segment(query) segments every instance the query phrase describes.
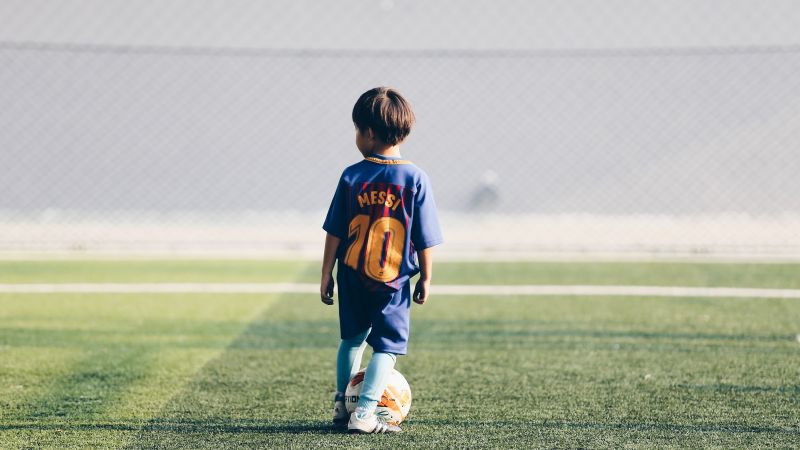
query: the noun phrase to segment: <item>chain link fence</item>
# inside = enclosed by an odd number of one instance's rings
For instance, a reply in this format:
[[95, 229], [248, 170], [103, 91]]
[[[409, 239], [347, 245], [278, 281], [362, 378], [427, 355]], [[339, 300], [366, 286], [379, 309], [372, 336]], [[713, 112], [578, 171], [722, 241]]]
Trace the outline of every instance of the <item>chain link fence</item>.
[[366, 49], [228, 48], [4, 42], [0, 48], [0, 252], [211, 252], [260, 255], [317, 256], [321, 250], [321, 223], [341, 170], [359, 160], [349, 111], [360, 93], [379, 84], [397, 87], [413, 104], [419, 122], [402, 149], [404, 155], [428, 171], [433, 182], [448, 241], [442, 252], [457, 258], [490, 253], [508, 256], [565, 255], [717, 255], [799, 257], [800, 248], [800, 47], [789, 41], [780, 46], [553, 49]]

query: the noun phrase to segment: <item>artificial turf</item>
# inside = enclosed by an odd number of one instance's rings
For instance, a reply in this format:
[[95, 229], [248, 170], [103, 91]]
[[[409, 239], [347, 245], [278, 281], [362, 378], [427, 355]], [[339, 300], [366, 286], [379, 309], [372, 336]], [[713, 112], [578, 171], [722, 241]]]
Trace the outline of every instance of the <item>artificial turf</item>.
[[[329, 427], [335, 353], [338, 340], [336, 308], [323, 306], [314, 295], [106, 294], [0, 294], [0, 448], [200, 448], [339, 447], [698, 448], [797, 448], [800, 444], [800, 341], [800, 301], [783, 299], [732, 299], [580, 297], [438, 297], [434, 295], [426, 306], [413, 308], [410, 354], [399, 359], [397, 367], [410, 382], [415, 397], [403, 434], [388, 436], [350, 436]], [[280, 263], [218, 261], [75, 263], [29, 262], [24, 274], [4, 272], [5, 282], [157, 281], [309, 281], [318, 268], [304, 263], [281, 267], [285, 274], [259, 274]], [[794, 287], [794, 279], [779, 265], [695, 265], [667, 270], [637, 269], [635, 262], [595, 269], [583, 279], [578, 269], [559, 264], [564, 277], [526, 273], [552, 264], [528, 263], [510, 271], [532, 282], [602, 284], [599, 273], [608, 273], [614, 284], [639, 278], [642, 284], [683, 285], [719, 285], [712, 280], [749, 280], [751, 270], [779, 269], [749, 287]], [[458, 266], [438, 265], [436, 282], [458, 283], [477, 282], [473, 276], [458, 279]], [[625, 266], [631, 270], [620, 274], [613, 269]], [[80, 264], [95, 264], [90, 272]]]

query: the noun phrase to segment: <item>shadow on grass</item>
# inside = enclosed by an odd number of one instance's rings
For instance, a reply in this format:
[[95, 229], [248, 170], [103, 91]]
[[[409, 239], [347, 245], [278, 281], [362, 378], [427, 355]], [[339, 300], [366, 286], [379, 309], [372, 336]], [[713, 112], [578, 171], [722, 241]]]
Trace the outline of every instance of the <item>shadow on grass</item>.
[[800, 427], [774, 427], [719, 423], [720, 424], [686, 424], [631, 422], [621, 423], [614, 423], [547, 420], [539, 422], [531, 421], [474, 421], [430, 420], [414, 420], [415, 425], [423, 426], [438, 427], [454, 426], [458, 427], [471, 428], [478, 432], [483, 428], [496, 431], [519, 429], [534, 429], [539, 428], [569, 430], [610, 430], [639, 431], [668, 431], [680, 433], [692, 432], [699, 433], [717, 432], [722, 433], [767, 433], [793, 435], [800, 435]]
[[[139, 424], [118, 423], [79, 423], [57, 424], [23, 423], [0, 425], [0, 431], [15, 430], [90, 431], [100, 430], [141, 432], [149, 434], [168, 433], [187, 433], [240, 434], [254, 433], [263, 434], [343, 434], [342, 430], [327, 422], [289, 422], [246, 420], [181, 420], [177, 421], [156, 419], [151, 421], [143, 427]], [[541, 422], [527, 421], [477, 421], [431, 420], [418, 419], [413, 422], [414, 427], [433, 427], [438, 429], [453, 428], [469, 428], [479, 433], [484, 429], [502, 433], [508, 430], [532, 429], [631, 431], [664, 431], [680, 433], [765, 433], [800, 436], [800, 427], [778, 427], [756, 426], [726, 423], [714, 424], [688, 424], [635, 422], [615, 423], [546, 420]]]
[[330, 309], [330, 319], [312, 321], [302, 320], [304, 308], [323, 307], [313, 295], [286, 294], [280, 296], [260, 311], [257, 316], [222, 352], [199, 369], [177, 395], [166, 401], [161, 409], [148, 421], [133, 429], [135, 436], [128, 440], [127, 448], [167, 448], [188, 434], [204, 434], [210, 437], [217, 434], [260, 434], [259, 441], [277, 439], [275, 435], [326, 434], [340, 433], [328, 421], [314, 420], [328, 412], [328, 403], [322, 400], [321, 390], [333, 392], [333, 369], [339, 329], [335, 321], [335, 309]]
[[239, 420], [231, 421], [196, 420], [166, 421], [157, 420], [150, 422], [143, 427], [139, 424], [119, 422], [107, 423], [56, 423], [52, 424], [30, 423], [16, 423], [0, 425], [0, 431], [23, 430], [52, 431], [97, 431], [144, 432], [155, 433], [159, 432], [182, 433], [232, 433], [289, 434], [341, 434], [341, 430], [326, 422], [286, 423], [282, 422], [248, 421]]
[[122, 397], [130, 386], [147, 376], [147, 371], [151, 363], [149, 352], [139, 348], [122, 348], [109, 346], [92, 352], [88, 352], [86, 356], [76, 361], [60, 376], [53, 378], [46, 389], [21, 404], [14, 410], [6, 411], [5, 421], [22, 420], [51, 420], [57, 418], [78, 418], [90, 416], [100, 416], [112, 407], [118, 399]]
[[800, 385], [776, 386], [746, 385], [737, 385], [724, 383], [710, 384], [690, 384], [683, 383], [674, 385], [676, 388], [716, 392], [725, 394], [736, 393], [789, 393], [800, 394]]
[[[647, 341], [651, 340], [674, 341], [714, 341], [769, 342], [791, 342], [796, 339], [796, 335], [784, 334], [775, 334], [765, 335], [736, 333], [678, 332], [658, 332], [635, 330], [622, 330], [563, 328], [549, 328], [530, 326], [514, 321], [495, 321], [490, 323], [494, 328], [488, 327], [484, 324], [478, 329], [469, 330], [469, 335], [474, 338], [489, 339], [563, 338], [576, 339], [631, 339]], [[418, 321], [422, 330], [419, 334], [427, 339], [449, 338], [455, 335], [459, 337], [465, 333], [465, 325], [449, 324], [445, 327], [440, 323], [434, 322]], [[503, 329], [503, 326], [515, 325], [514, 329]]]

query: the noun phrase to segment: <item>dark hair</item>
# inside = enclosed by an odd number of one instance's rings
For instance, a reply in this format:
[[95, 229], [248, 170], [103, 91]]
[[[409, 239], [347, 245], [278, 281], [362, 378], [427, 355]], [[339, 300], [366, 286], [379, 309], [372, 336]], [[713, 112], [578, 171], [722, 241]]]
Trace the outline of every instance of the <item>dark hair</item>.
[[372, 130], [376, 138], [389, 145], [395, 145], [401, 142], [408, 136], [415, 121], [415, 117], [410, 104], [395, 89], [384, 87], [376, 87], [362, 94], [356, 102], [353, 108], [352, 117], [355, 126], [364, 134], [368, 128]]

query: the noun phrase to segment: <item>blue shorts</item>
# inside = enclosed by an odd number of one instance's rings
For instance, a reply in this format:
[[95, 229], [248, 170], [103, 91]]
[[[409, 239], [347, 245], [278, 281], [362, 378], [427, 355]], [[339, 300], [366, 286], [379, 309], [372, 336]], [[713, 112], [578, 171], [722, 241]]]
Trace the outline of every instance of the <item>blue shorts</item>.
[[365, 279], [357, 272], [341, 264], [337, 272], [340, 333], [342, 339], [350, 339], [372, 328], [366, 339], [375, 352], [384, 352], [404, 355], [407, 351], [407, 344], [409, 333], [411, 298], [410, 287], [408, 281], [396, 291], [388, 288], [384, 284]]

